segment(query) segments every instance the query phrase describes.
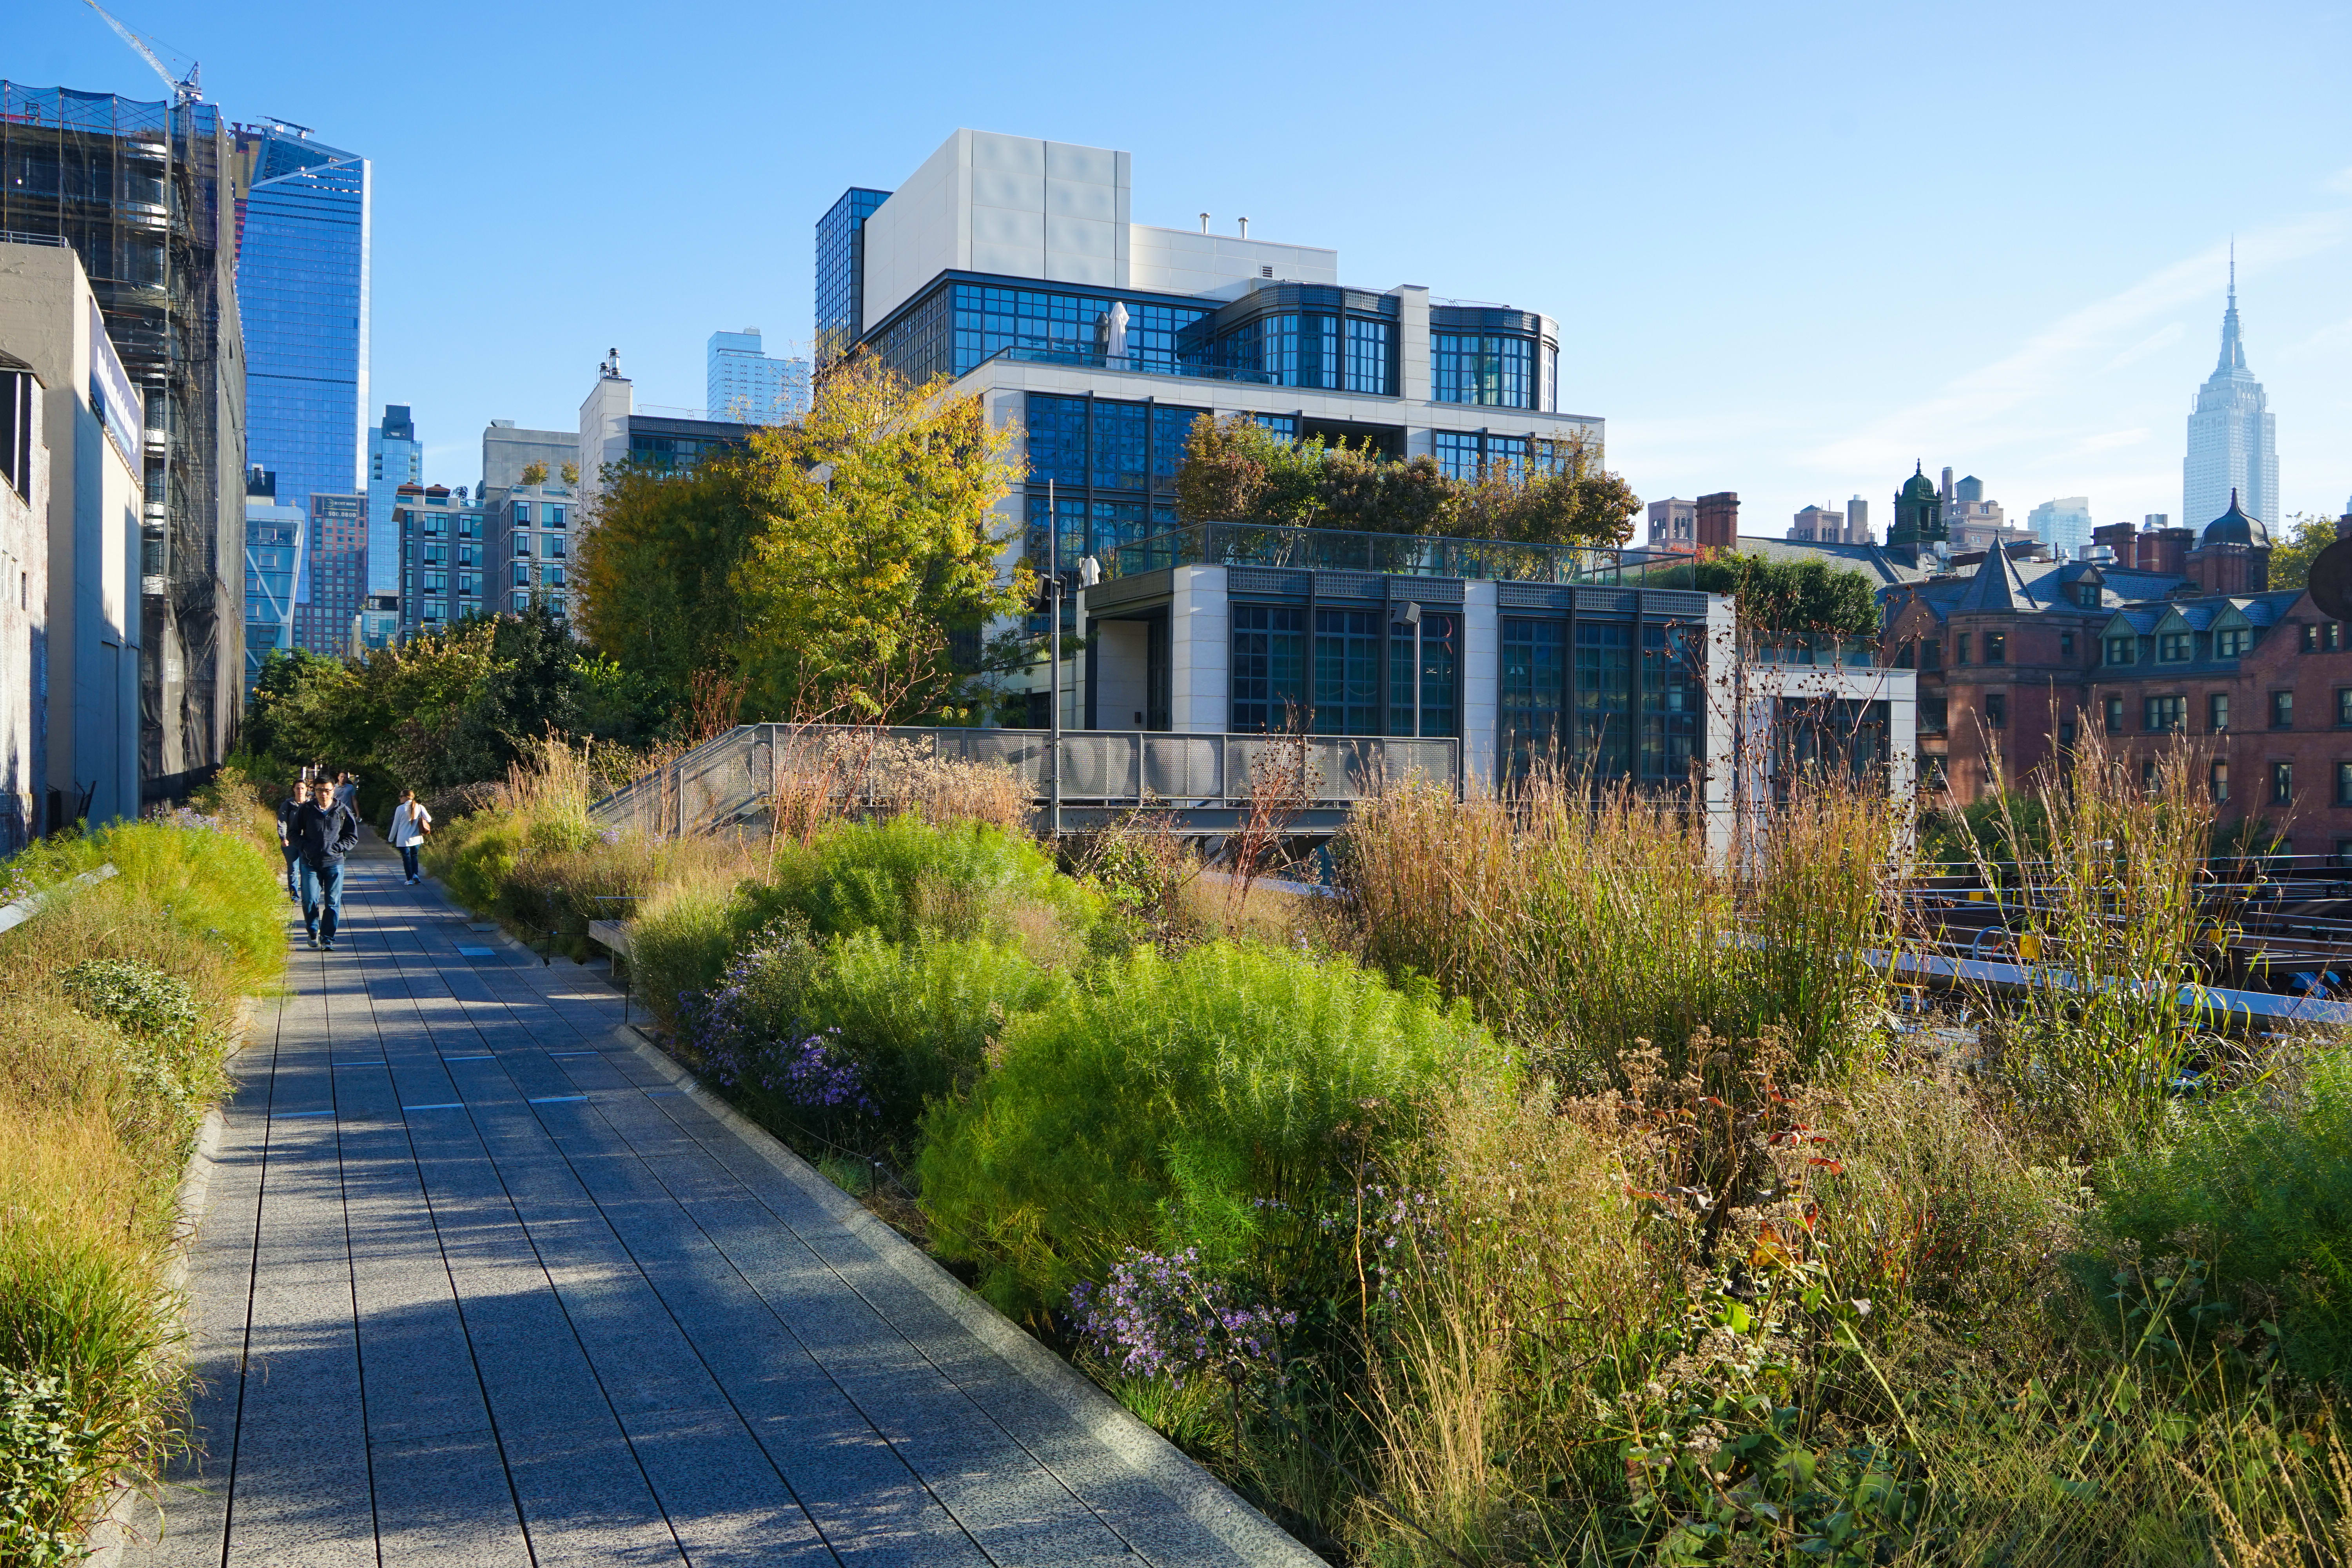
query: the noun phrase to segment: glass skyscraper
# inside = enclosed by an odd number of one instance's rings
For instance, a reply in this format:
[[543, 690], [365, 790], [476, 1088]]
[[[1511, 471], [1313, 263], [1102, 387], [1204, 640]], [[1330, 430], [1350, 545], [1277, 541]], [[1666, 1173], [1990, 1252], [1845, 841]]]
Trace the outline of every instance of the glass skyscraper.
[[278, 502], [274, 475], [259, 466], [250, 470], [247, 486], [246, 611], [246, 689], [249, 694], [265, 661], [273, 652], [290, 652], [295, 645], [297, 584], [304, 564], [307, 515], [303, 507]]
[[422, 446], [416, 435], [410, 405], [385, 405], [382, 421], [367, 432], [368, 459], [365, 484], [371, 520], [378, 521], [367, 566], [366, 592], [373, 595], [409, 592], [411, 587], [402, 582], [404, 557], [398, 543], [399, 531], [391, 525], [398, 492], [404, 485], [422, 485]]
[[846, 191], [816, 224], [814, 296], [816, 341], [814, 353], [818, 366], [828, 363], [859, 337], [863, 329], [864, 223], [891, 195], [891, 192], [854, 186]]
[[307, 129], [276, 121], [235, 130], [238, 300], [247, 349], [247, 461], [271, 470], [288, 504], [306, 507], [312, 494], [347, 494], [362, 488], [362, 454], [367, 423], [370, 300], [371, 169], [367, 160], [312, 140]]

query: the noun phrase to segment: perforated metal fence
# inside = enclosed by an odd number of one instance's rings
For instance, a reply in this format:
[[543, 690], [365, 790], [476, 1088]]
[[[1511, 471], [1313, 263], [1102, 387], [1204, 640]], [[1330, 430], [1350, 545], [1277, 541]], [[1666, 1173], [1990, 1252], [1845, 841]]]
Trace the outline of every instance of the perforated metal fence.
[[[1049, 733], [1042, 731], [821, 726], [746, 725], [714, 739], [597, 803], [591, 816], [599, 826], [667, 836], [766, 823], [772, 803], [788, 786], [809, 788], [808, 780], [844, 802], [880, 802], [898, 793], [888, 773], [919, 755], [1003, 767], [1030, 798], [1042, 805], [1050, 794]], [[1061, 739], [1061, 795], [1066, 807], [1241, 808], [1261, 790], [1279, 790], [1308, 807], [1339, 807], [1418, 776], [1451, 787], [1458, 782], [1458, 743], [1451, 739], [1425, 739], [1069, 731]]]

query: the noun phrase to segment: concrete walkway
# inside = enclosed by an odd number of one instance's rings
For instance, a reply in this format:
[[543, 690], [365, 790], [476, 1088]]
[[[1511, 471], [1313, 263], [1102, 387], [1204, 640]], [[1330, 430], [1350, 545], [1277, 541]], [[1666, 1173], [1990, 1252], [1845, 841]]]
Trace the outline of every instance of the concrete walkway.
[[699, 1091], [620, 1026], [621, 1000], [596, 974], [559, 960], [551, 968], [467, 924], [431, 888], [404, 889], [393, 854], [371, 837], [350, 865], [345, 939], [333, 954], [296, 947], [287, 996], [268, 1002], [242, 1056], [190, 1263], [198, 1443], [122, 1559], [139, 1564], [558, 1563], [1194, 1564], [1318, 1562], [793, 1157]]

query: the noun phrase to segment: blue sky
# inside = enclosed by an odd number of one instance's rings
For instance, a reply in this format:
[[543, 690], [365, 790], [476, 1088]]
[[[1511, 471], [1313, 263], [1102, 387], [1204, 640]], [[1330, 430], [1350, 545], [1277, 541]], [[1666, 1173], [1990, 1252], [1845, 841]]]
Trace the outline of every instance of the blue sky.
[[[2318, 5], [1198, 6], [453, 3], [298, 7], [121, 0], [125, 23], [203, 62], [205, 90], [234, 118], [285, 117], [375, 162], [373, 400], [414, 405], [435, 481], [472, 483], [488, 419], [570, 429], [604, 351], [617, 346], [642, 404], [699, 405], [708, 332], [756, 323], [777, 343], [808, 334], [813, 222], [846, 184], [893, 185], [959, 124], [1129, 150], [1139, 222], [1252, 219], [1252, 237], [1337, 247], [1345, 280], [1542, 309], [1562, 322], [1561, 405], [1607, 418], [1609, 459], [1644, 498], [1739, 490], [1745, 531], [1781, 532], [1798, 506], [1865, 494], [1878, 528], [1914, 459], [1978, 474], [2014, 517], [2050, 497], [2087, 493], [2099, 521], [2179, 510], [2185, 415], [2217, 352], [2226, 247], [2234, 233], [2249, 358], [2276, 412], [2285, 510], [2344, 510], [2352, 479], [2352, 109], [2340, 87], [2352, 10]], [[80, 0], [12, 0], [0, 76], [149, 97], [161, 86]]]

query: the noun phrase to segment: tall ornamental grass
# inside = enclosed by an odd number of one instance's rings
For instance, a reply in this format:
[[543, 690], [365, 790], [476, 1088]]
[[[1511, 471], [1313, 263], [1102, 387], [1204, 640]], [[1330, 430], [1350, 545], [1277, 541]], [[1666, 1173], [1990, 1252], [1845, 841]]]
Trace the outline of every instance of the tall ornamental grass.
[[1863, 955], [1895, 948], [1899, 923], [1898, 854], [1906, 816], [1885, 802], [1828, 787], [1802, 792], [1731, 848], [1709, 844], [1706, 821], [1673, 800], [1618, 789], [1594, 797], [1566, 776], [1542, 772], [1510, 798], [1457, 800], [1439, 787], [1413, 783], [1357, 807], [1337, 848], [1350, 920], [1366, 959], [1394, 974], [1426, 973], [1448, 994], [1466, 998], [1488, 1025], [1577, 1085], [1622, 1084], [1621, 1059], [1641, 1041], [1653, 1042], [1680, 1071], [1685, 1042], [1704, 1032], [1738, 1039], [1780, 1034], [1805, 1071], [1836, 1071], [1854, 1061], [1885, 1016], [1890, 988]]
[[2210, 1008], [2180, 1001], [2203, 993], [2199, 942], [2215, 931], [2217, 889], [2203, 877], [2214, 817], [2192, 748], [2184, 743], [2143, 764], [2112, 752], [2094, 731], [2063, 765], [2042, 769], [2021, 791], [1996, 793], [1984, 812], [1986, 832], [1968, 841], [1978, 876], [1997, 893], [2029, 980], [2021, 994], [1987, 994], [1979, 1005], [1995, 1019], [2002, 1076], [2024, 1103], [2069, 1127], [2093, 1150], [2144, 1145], [2159, 1133], [2186, 1077], [2227, 1083], [2240, 1058]]
[[165, 1283], [177, 1226], [173, 1195], [205, 1110], [224, 1092], [240, 994], [274, 981], [283, 963], [286, 911], [273, 835], [257, 800], [233, 777], [195, 805], [163, 818], [47, 842], [5, 866], [16, 885], [54, 884], [110, 860], [121, 875], [57, 897], [37, 918], [0, 936], [0, 1563], [65, 1562], [117, 1479], [150, 1479], [174, 1441], [181, 1400], [179, 1303]]

